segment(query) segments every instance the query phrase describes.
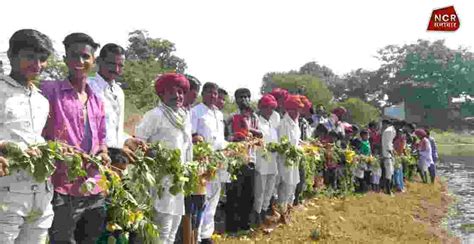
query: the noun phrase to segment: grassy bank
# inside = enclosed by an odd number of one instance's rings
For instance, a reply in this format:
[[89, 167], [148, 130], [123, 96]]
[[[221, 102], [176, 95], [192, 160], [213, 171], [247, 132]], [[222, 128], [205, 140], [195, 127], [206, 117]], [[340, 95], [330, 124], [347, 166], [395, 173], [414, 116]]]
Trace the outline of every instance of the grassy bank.
[[323, 197], [316, 198], [306, 201], [304, 209], [293, 213], [291, 225], [281, 225], [276, 228], [269, 235], [260, 230], [253, 233], [249, 236], [235, 237], [220, 236], [215, 240], [219, 243], [239, 243], [243, 242], [264, 243], [309, 243], [313, 242], [324, 243], [461, 243], [458, 239], [449, 235], [441, 226], [442, 220], [448, 212], [448, 207], [452, 200], [448, 195], [445, 185], [438, 182], [434, 185], [429, 185], [418, 183], [408, 183], [406, 193], [397, 194], [393, 197], [382, 194], [371, 193], [364, 195], [356, 195], [338, 199]]
[[440, 155], [455, 156], [469, 156], [474, 157], [474, 136], [458, 134], [453, 132], [439, 132], [433, 133], [433, 137], [434, 137], [438, 145], [438, 152]]

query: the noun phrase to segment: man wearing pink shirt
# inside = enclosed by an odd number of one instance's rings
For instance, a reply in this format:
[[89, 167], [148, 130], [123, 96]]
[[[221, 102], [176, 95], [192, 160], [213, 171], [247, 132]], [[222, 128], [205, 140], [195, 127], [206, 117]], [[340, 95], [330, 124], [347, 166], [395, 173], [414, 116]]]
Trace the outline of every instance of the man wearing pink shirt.
[[[104, 163], [109, 161], [107, 154], [105, 119], [104, 107], [102, 102], [93, 92], [87, 84], [88, 73], [93, 67], [95, 62], [94, 54], [99, 45], [89, 36], [83, 33], [74, 33], [67, 36], [63, 42], [66, 52], [64, 59], [69, 71], [68, 77], [62, 81], [42, 81], [41, 88], [44, 96], [49, 100], [50, 106], [49, 117], [43, 135], [48, 140], [55, 140], [63, 142], [79, 150], [91, 155], [99, 155], [104, 159]], [[55, 215], [49, 235], [52, 243], [94, 243], [102, 232], [104, 220], [106, 216], [104, 205], [105, 199], [101, 189], [96, 185], [92, 190], [85, 192], [81, 187], [84, 182], [96, 183], [100, 176], [97, 167], [85, 161], [82, 165], [87, 172], [87, 177], [82, 177], [70, 182], [67, 175], [67, 167], [62, 163], [56, 163], [57, 168], [52, 177], [52, 182], [54, 186], [53, 208]]]

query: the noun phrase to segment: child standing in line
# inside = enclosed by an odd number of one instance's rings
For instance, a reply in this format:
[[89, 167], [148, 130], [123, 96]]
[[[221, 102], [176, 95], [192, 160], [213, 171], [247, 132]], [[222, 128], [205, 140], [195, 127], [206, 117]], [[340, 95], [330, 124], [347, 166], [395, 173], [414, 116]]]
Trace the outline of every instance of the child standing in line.
[[[366, 162], [362, 162], [359, 164], [360, 176], [359, 178], [358, 176], [359, 185], [360, 189], [359, 187], [360, 192], [364, 193], [368, 191], [368, 186], [370, 183], [370, 175], [369, 166]], [[366, 156], [371, 156], [371, 149], [369, 139], [369, 134], [367, 130], [362, 130], [360, 133], [360, 139], [359, 146], [358, 150], [359, 154]]]

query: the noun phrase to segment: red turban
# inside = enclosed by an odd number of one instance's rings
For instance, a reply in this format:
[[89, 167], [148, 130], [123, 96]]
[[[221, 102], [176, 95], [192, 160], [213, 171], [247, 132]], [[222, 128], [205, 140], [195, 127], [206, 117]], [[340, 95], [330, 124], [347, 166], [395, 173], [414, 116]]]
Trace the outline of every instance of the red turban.
[[306, 96], [300, 95], [300, 98], [303, 104], [304, 104], [304, 108], [307, 110], [308, 110], [312, 107], [312, 103], [311, 102]]
[[427, 135], [425, 130], [423, 129], [416, 129], [414, 132], [415, 135], [419, 137], [426, 137]]
[[155, 82], [155, 90], [157, 94], [161, 94], [167, 89], [174, 87], [179, 87], [183, 89], [185, 93], [189, 90], [190, 86], [189, 82], [185, 76], [181, 74], [173, 73], [167, 73], [158, 77], [156, 81]]
[[284, 103], [284, 108], [287, 109], [301, 109], [305, 106], [301, 100], [300, 96], [298, 95], [288, 95]]
[[269, 93], [272, 95], [277, 99], [281, 98], [286, 99], [288, 95], [289, 95], [287, 90], [280, 88], [275, 88]]
[[339, 117], [343, 116], [347, 111], [344, 107], [339, 107], [335, 108], [332, 112], [334, 114]]
[[264, 94], [260, 99], [258, 104], [260, 108], [261, 106], [265, 107], [272, 107], [270, 108], [275, 109], [278, 105], [276, 100], [274, 96], [270, 94], [266, 93], [268, 94]]

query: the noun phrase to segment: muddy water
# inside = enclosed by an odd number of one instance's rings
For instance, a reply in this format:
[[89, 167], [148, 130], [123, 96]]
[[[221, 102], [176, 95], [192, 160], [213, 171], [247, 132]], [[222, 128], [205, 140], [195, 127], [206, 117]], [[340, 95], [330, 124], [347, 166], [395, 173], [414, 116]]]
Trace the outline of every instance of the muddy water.
[[[455, 206], [456, 214], [448, 218], [448, 226], [451, 231], [462, 239], [464, 244], [474, 244], [474, 164], [474, 158], [462, 157], [443, 157], [437, 166], [438, 174], [446, 179], [449, 190], [457, 196], [458, 200], [457, 204]], [[470, 228], [466, 228], [469, 224]]]

